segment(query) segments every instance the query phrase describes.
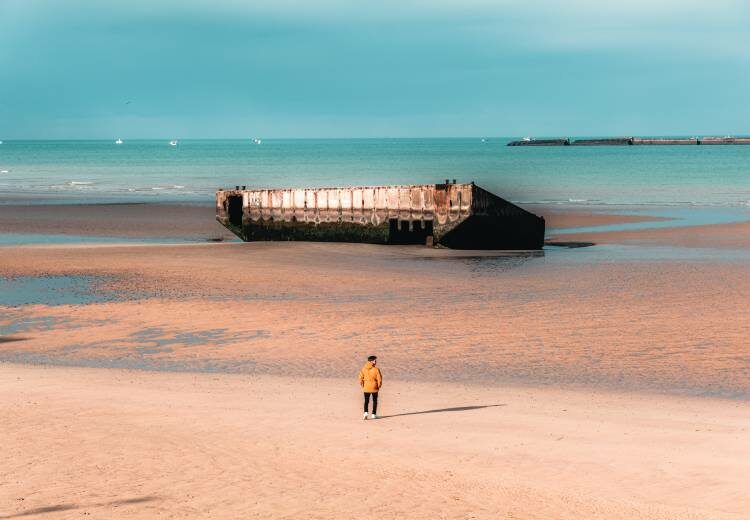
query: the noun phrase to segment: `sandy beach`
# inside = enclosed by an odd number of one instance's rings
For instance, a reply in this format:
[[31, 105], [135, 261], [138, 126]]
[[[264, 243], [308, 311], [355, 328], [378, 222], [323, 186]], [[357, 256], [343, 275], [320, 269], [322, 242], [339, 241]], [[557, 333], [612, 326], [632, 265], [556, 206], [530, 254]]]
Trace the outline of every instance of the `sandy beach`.
[[566, 391], [562, 390], [390, 381], [384, 384], [381, 420], [364, 422], [351, 412], [359, 407], [359, 393], [352, 391], [352, 379], [161, 373], [138, 371], [0, 365], [0, 417], [3, 422], [1, 517], [78, 518], [82, 515], [111, 518], [354, 518], [373, 513], [382, 518], [667, 518], [694, 519], [745, 518], [750, 506], [744, 484], [749, 477], [747, 433], [750, 424], [744, 403], [720, 400]]
[[201, 520], [750, 520], [750, 138], [748, 2], [283, 2], [223, 0], [105, 2], [0, 0], [0, 520], [150, 519]]
[[234, 236], [215, 221], [215, 210], [212, 205], [202, 204], [139, 204], [127, 203], [107, 204], [47, 204], [38, 202], [34, 204], [18, 204], [12, 199], [0, 199], [0, 230], [5, 233], [40, 234], [55, 234], [85, 236], [101, 236], [131, 238], [178, 238], [194, 240], [228, 238]]
[[[120, 225], [110, 236], [191, 238], [191, 243], [56, 244], [1, 247], [0, 265], [4, 286], [0, 320], [0, 392], [3, 438], [0, 518], [26, 517], [71, 518], [87, 513], [107, 517], [165, 517], [354, 518], [372, 510], [387, 518], [746, 518], [750, 511], [745, 492], [750, 364], [744, 308], [750, 282], [742, 224], [715, 225], [710, 237], [734, 236], [731, 249], [688, 248], [683, 237], [709, 235], [693, 228], [610, 232], [610, 244], [580, 249], [548, 248], [541, 254], [513, 254], [351, 244], [206, 242], [216, 230], [176, 226], [207, 210], [188, 206], [129, 235], [128, 215], [169, 215], [172, 209], [125, 205], [95, 208], [96, 221], [81, 225], [89, 209], [48, 207], [27, 220], [0, 211], [0, 223], [15, 222], [17, 232], [34, 233], [56, 217], [58, 234], [82, 227], [95, 235]], [[387, 381], [381, 401], [382, 420], [362, 422], [355, 375], [364, 356], [377, 352]], [[590, 240], [596, 233], [575, 233], [576, 227], [652, 221], [649, 217], [573, 211], [548, 219], [574, 231], [563, 239]], [[659, 234], [659, 255], [652, 255], [650, 235]]]
[[599, 244], [619, 244], [641, 246], [673, 246], [689, 248], [736, 249], [750, 249], [750, 222], [735, 222], [726, 224], [691, 226], [679, 228], [643, 229], [638, 230], [577, 233], [569, 233], [559, 232], [555, 233], [554, 240], [574, 242], [580, 240], [590, 241]]

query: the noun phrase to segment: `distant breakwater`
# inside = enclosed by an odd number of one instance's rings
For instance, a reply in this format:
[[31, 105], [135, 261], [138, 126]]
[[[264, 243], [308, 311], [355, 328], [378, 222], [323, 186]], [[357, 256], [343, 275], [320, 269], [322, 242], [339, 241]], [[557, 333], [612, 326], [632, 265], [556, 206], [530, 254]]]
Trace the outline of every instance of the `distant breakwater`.
[[572, 141], [567, 138], [543, 139], [536, 139], [526, 138], [519, 140], [509, 142], [507, 146], [618, 146], [641, 145], [750, 145], [750, 137], [724, 137], [660, 138], [616, 137], [614, 138], [604, 138], [582, 139]]

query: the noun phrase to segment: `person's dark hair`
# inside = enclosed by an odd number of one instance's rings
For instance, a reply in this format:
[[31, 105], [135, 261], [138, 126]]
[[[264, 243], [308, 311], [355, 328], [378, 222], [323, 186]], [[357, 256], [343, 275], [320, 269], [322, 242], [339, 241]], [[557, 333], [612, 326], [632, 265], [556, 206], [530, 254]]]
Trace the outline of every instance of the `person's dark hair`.
[[372, 355], [368, 357], [367, 360], [371, 362], [376, 360], [377, 358], [376, 356]]

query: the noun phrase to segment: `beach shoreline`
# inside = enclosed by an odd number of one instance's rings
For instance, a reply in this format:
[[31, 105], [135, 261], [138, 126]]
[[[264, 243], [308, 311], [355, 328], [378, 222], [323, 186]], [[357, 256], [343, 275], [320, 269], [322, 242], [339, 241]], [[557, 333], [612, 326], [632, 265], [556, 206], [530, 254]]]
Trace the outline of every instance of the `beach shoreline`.
[[[112, 518], [193, 517], [344, 517], [375, 512], [382, 518], [609, 518], [740, 519], [750, 510], [743, 484], [750, 475], [746, 466], [750, 369], [745, 322], [750, 245], [741, 238], [747, 222], [681, 227], [649, 215], [566, 210], [547, 213], [556, 239], [600, 240], [603, 244], [577, 249], [548, 247], [536, 252], [465, 251], [408, 246], [291, 242], [208, 242], [217, 230], [212, 207], [171, 205], [49, 206], [33, 211], [0, 210], [0, 224], [21, 233], [72, 233], [72, 243], [0, 246], [0, 395], [4, 437], [0, 463], [14, 478], [0, 488], [0, 516], [47, 514], [61, 519], [91, 514]], [[380, 402], [382, 421], [361, 421], [361, 396], [354, 377], [364, 356], [378, 354], [386, 382]], [[615, 225], [644, 226], [634, 230], [576, 233], [576, 229]], [[362, 481], [360, 469], [371, 464], [373, 450], [379, 455], [373, 478]], [[123, 243], [94, 243], [102, 233]], [[149, 243], [161, 236], [184, 243]]]

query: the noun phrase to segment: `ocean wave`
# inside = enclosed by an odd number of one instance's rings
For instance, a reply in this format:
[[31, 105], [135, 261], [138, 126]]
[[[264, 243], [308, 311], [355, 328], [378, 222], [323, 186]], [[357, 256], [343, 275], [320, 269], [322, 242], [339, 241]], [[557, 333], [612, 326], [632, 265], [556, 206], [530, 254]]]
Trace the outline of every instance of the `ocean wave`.
[[182, 190], [186, 187], [183, 185], [161, 185], [159, 186], [145, 186], [131, 187], [121, 188], [120, 191], [126, 191], [132, 193], [147, 193], [157, 191], [163, 191]]
[[183, 185], [172, 185], [168, 186], [159, 186], [151, 187], [151, 190], [171, 190], [175, 189], [176, 190], [185, 188], [185, 186]]
[[69, 180], [68, 185], [73, 186], [85, 186], [92, 185], [95, 183], [92, 181], [70, 181]]

